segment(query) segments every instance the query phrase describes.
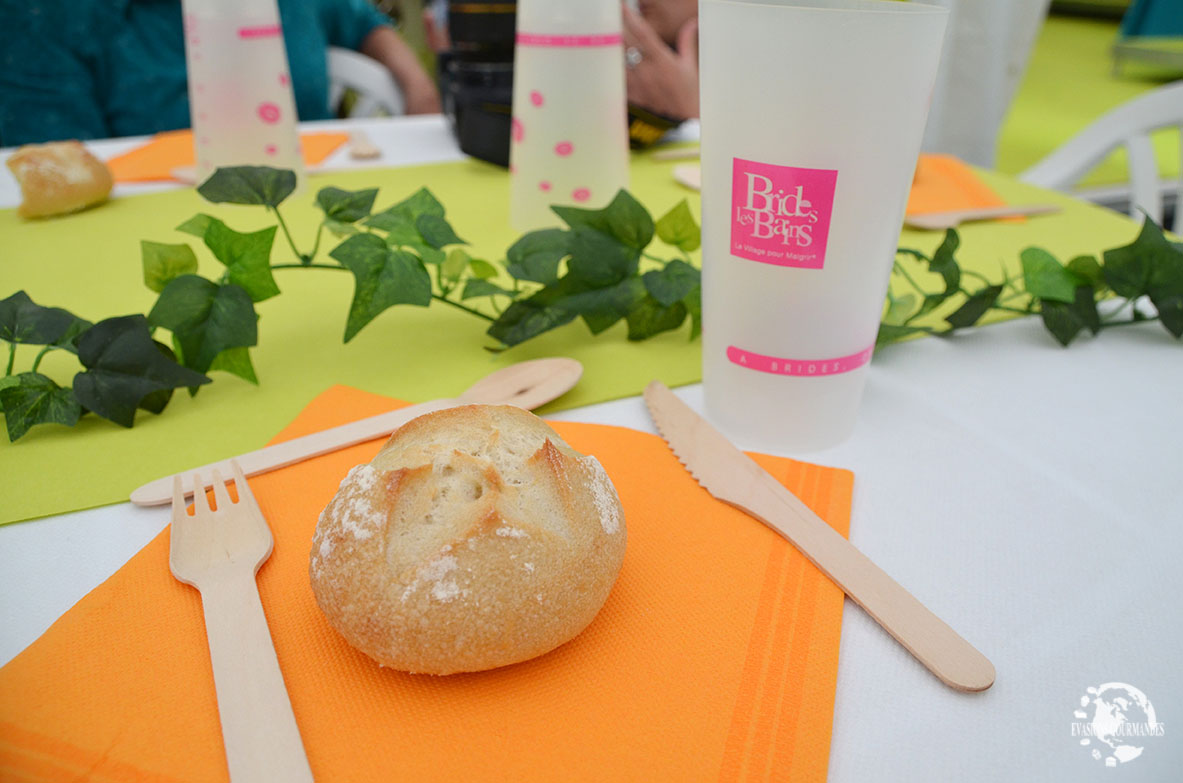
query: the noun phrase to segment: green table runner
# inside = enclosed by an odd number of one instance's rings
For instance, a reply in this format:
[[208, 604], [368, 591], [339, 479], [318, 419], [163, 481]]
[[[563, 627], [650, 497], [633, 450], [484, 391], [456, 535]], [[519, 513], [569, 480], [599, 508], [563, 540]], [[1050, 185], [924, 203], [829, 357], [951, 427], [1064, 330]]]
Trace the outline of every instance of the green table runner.
[[[222, 372], [192, 400], [181, 390], [161, 417], [141, 412], [131, 431], [90, 415], [74, 428], [40, 425], [15, 444], [0, 436], [0, 524], [123, 501], [130, 490], [150, 479], [261, 446], [314, 396], [335, 383], [414, 401], [453, 396], [493, 369], [525, 359], [551, 355], [571, 356], [584, 363], [585, 375], [576, 389], [549, 406], [554, 410], [635, 395], [654, 377], [675, 386], [700, 380], [700, 344], [688, 342], [688, 327], [641, 343], [627, 343], [623, 324], [594, 338], [579, 321], [496, 356], [486, 351], [485, 321], [438, 303], [429, 308], [399, 306], [383, 313], [346, 346], [341, 343], [354, 280], [351, 275], [325, 270], [281, 270], [275, 274], [283, 295], [259, 304], [259, 346], [252, 352], [260, 384], [256, 387]], [[12, 210], [0, 211], [0, 299], [22, 288], [40, 305], [63, 307], [89, 320], [148, 311], [156, 297], [142, 285], [139, 241], [190, 242], [207, 274], [220, 267], [199, 241], [173, 228], [200, 210], [220, 217], [236, 230], [254, 230], [268, 223], [263, 209], [209, 205], [190, 188], [117, 200], [81, 214], [40, 222], [21, 221]], [[281, 208], [299, 246], [309, 248], [320, 214], [312, 202], [318, 188], [331, 184], [345, 189], [380, 187], [376, 208], [385, 208], [426, 184], [444, 204], [457, 233], [472, 243], [475, 256], [500, 259], [517, 234], [508, 227], [508, 176], [502, 169], [471, 161], [404, 168], [360, 171], [312, 177], [307, 193], [293, 197]], [[959, 258], [964, 267], [997, 279], [1003, 264], [1015, 274], [1021, 248], [1039, 244], [1064, 259], [1132, 241], [1137, 228], [1122, 216], [991, 175], [983, 176], [1003, 197], [1012, 202], [1059, 200], [1065, 212], [1024, 223], [965, 226]], [[699, 197], [673, 183], [670, 164], [637, 154], [633, 161], [631, 190], [657, 218], [687, 196], [696, 215]], [[66, 385], [78, 369], [74, 357], [51, 353], [40, 370]], [[900, 245], [932, 251], [942, 234], [905, 232]], [[35, 347], [18, 349], [17, 370], [28, 369]], [[277, 238], [272, 258], [286, 258], [291, 250]]]

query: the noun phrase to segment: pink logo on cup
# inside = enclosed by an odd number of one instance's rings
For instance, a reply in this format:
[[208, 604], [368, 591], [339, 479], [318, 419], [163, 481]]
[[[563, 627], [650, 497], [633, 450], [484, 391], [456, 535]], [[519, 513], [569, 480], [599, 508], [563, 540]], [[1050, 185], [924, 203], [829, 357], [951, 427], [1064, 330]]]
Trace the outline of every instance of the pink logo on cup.
[[775, 265], [813, 269], [823, 269], [838, 171], [774, 165], [734, 158], [733, 166], [731, 253], [746, 259]]

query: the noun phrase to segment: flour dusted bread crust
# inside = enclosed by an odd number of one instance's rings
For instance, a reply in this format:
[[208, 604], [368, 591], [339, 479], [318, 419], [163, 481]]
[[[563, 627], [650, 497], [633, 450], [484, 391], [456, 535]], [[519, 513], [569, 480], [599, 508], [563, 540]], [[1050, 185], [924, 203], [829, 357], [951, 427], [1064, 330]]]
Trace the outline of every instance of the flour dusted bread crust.
[[108, 168], [76, 140], [23, 146], [9, 157], [7, 165], [17, 180], [22, 192], [22, 200], [17, 212], [23, 217], [45, 217], [77, 211], [106, 200], [112, 188], [113, 179]]
[[543, 420], [517, 407], [471, 405], [444, 410], [414, 419], [398, 430], [369, 464], [352, 468], [320, 518], [312, 543], [310, 574], [316, 600], [331, 624], [352, 644], [383, 665], [410, 672], [440, 674], [486, 670], [536, 657], [572, 639], [590, 623], [607, 597], [622, 564], [626, 535], [623, 513], [615, 490], [597, 459], [574, 452]]

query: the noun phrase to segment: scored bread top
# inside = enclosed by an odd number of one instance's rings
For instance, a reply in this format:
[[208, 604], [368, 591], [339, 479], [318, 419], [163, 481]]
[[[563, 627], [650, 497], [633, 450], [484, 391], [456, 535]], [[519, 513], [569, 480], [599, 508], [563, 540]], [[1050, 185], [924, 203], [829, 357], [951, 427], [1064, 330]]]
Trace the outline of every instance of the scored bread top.
[[314, 539], [310, 566], [314, 591], [329, 620], [348, 640], [384, 664], [410, 671], [441, 673], [486, 669], [542, 654], [577, 634], [595, 615], [615, 580], [624, 553], [624, 517], [612, 484], [596, 459], [575, 452], [541, 419], [513, 406], [462, 406], [416, 418], [397, 431], [369, 464], [353, 468], [322, 515]]

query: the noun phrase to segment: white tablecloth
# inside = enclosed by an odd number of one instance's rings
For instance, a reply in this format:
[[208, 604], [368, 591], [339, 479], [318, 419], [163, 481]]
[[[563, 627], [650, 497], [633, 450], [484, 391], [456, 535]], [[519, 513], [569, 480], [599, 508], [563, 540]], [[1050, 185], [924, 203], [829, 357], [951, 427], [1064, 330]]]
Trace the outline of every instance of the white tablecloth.
[[[1183, 347], [1156, 324], [1114, 329], [1061, 350], [1033, 318], [968, 331], [951, 340], [925, 339], [886, 349], [874, 359], [857, 429], [846, 443], [823, 452], [786, 455], [851, 469], [856, 473], [851, 540], [995, 662], [998, 682], [982, 694], [959, 694], [942, 685], [850, 601], [844, 613], [830, 773], [832, 781], [1070, 781], [1085, 780], [1174, 781], [1183, 778], [1183, 459]], [[167, 524], [168, 511], [120, 505], [0, 527], [0, 663], [9, 661], [85, 594], [115, 571]], [[1141, 740], [1143, 755], [1111, 771], [1089, 754], [1100, 742], [1084, 746], [1071, 729], [1085, 689], [1114, 681], [1139, 688], [1152, 703], [1166, 734]], [[455, 159], [459, 154], [438, 117], [364, 122], [385, 155], [382, 165]], [[607, 423], [654, 431], [639, 397], [559, 413], [552, 418]], [[104, 156], [128, 149], [132, 141], [106, 141], [93, 146]], [[16, 203], [15, 186], [0, 177], [0, 207]], [[677, 392], [701, 412], [701, 387], [692, 385]], [[325, 165], [350, 165], [341, 150]]]

